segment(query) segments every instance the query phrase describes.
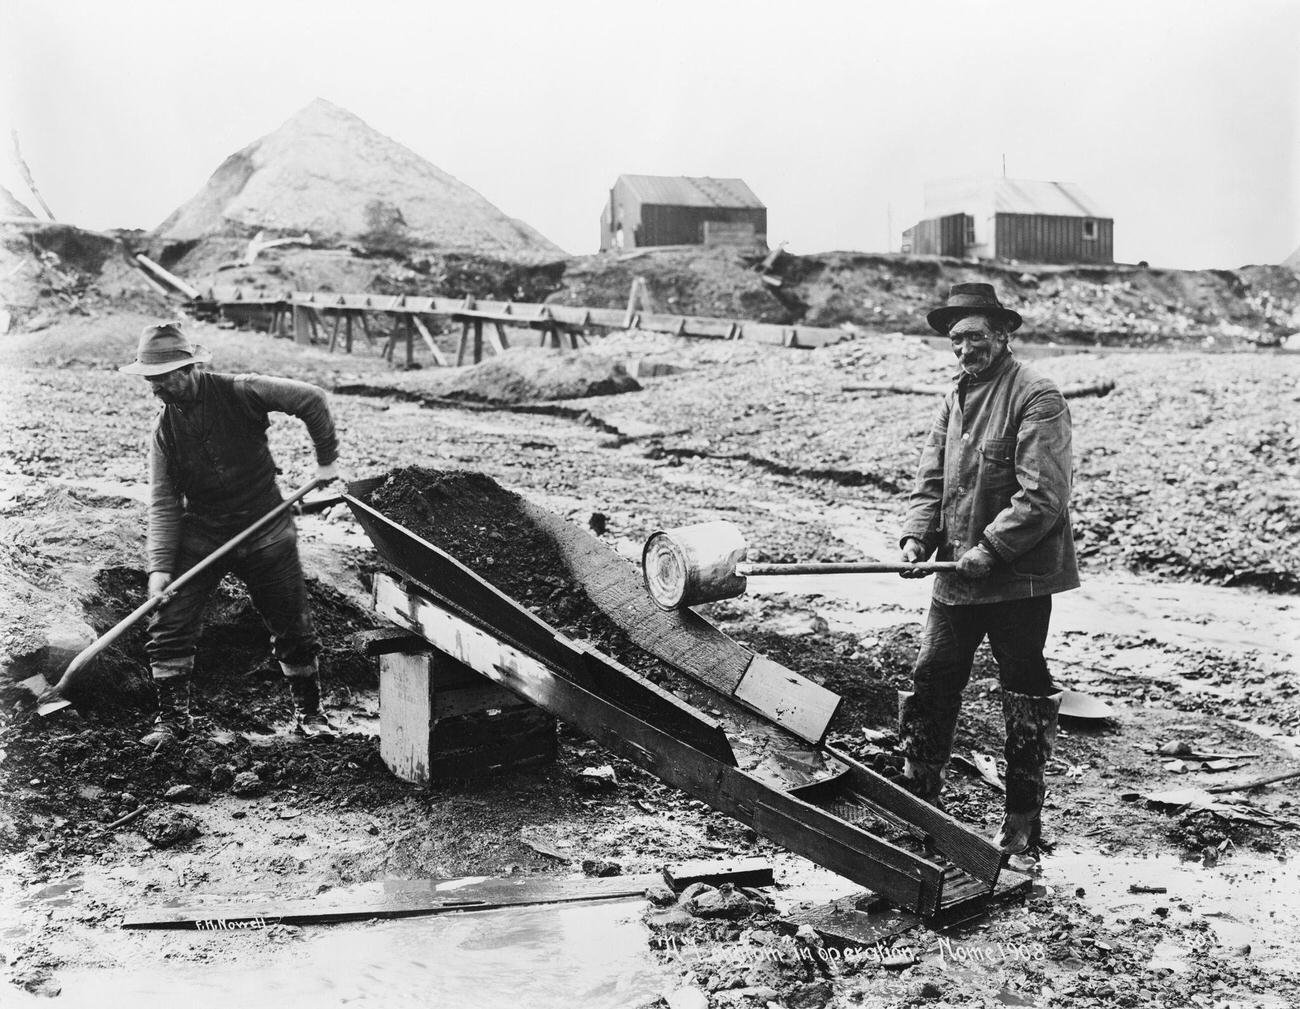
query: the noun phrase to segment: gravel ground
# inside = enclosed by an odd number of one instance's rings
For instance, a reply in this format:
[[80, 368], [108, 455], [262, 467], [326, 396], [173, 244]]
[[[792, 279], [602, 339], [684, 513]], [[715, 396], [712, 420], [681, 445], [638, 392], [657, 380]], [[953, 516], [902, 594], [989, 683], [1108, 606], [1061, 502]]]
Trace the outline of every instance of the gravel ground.
[[[650, 871], [670, 858], [753, 853], [783, 859], [762, 840], [567, 733], [557, 765], [490, 782], [415, 792], [386, 775], [367, 736], [329, 745], [246, 742], [283, 712], [251, 651], [200, 692], [218, 735], [171, 770], [134, 748], [141, 712], [92, 715], [85, 730], [41, 727], [26, 696], [7, 690], [0, 727], [6, 876], [0, 894], [10, 980], [48, 993], [66, 968], [118, 969], [143, 957], [222, 965], [278, 955], [267, 947], [193, 947], [173, 937], [117, 933], [122, 911], [203, 891], [301, 895], [361, 880], [468, 872], [553, 872], [555, 863], [518, 840], [524, 827], [564, 840], [575, 857], [619, 862], [625, 872]], [[395, 373], [375, 355], [333, 356], [262, 336], [200, 328], [223, 370], [259, 370], [369, 391], [333, 397], [347, 471], [365, 477], [403, 465], [472, 468], [583, 525], [599, 511], [610, 542], [634, 552], [651, 529], [707, 518], [731, 518], [769, 559], [834, 559], [890, 545], [933, 401], [929, 397], [845, 393], [845, 384], [943, 380], [947, 359], [914, 339], [872, 337], [812, 353], [631, 334], [599, 341], [587, 352], [685, 369], [645, 380], [641, 392], [498, 410], [421, 406], [421, 373]], [[1224, 713], [1260, 720], [1295, 709], [1295, 649], [1276, 628], [1248, 648], [1230, 644], [1172, 649], [1096, 629], [1067, 639], [1069, 658], [1097, 669], [1119, 713], [1101, 729], [1067, 728], [1050, 772], [1049, 822], [1067, 858], [1091, 859], [1088, 873], [1048, 869], [1042, 893], [951, 939], [973, 946], [1018, 940], [1042, 944], [1042, 959], [951, 969], [932, 933], [920, 964], [885, 978], [877, 967], [808, 978], [797, 964], [760, 972], [661, 961], [712, 1005], [1002, 1005], [1215, 1005], [1234, 998], [1260, 1004], [1269, 988], [1294, 1001], [1300, 976], [1283, 955], [1296, 911], [1280, 904], [1276, 921], [1259, 927], [1254, 958], [1217, 936], [1222, 923], [1205, 895], [1120, 901], [1095, 896], [1117, 860], [1197, 858], [1208, 894], [1224, 879], [1283, 875], [1294, 809], [1283, 786], [1249, 794], [1250, 808], [1273, 823], [1229, 821], [1212, 812], [1172, 814], [1132, 797], [1141, 791], [1222, 782], [1224, 775], [1167, 772], [1154, 746], [1178, 739], [1200, 749], [1255, 753], [1233, 780], [1289, 769], [1289, 752]], [[1293, 591], [1297, 556], [1295, 356], [1151, 354], [1043, 358], [1039, 365], [1063, 383], [1115, 378], [1110, 397], [1075, 400], [1077, 519], [1086, 578], [1097, 582], [1134, 569], [1153, 587], [1181, 579], [1232, 585], [1247, 606], [1262, 586]], [[141, 318], [120, 315], [75, 321], [0, 342], [0, 572], [12, 588], [0, 609], [0, 659], [29, 655], [54, 616], [107, 621], [139, 589], [145, 430], [154, 407], [141, 384], [112, 370], [131, 355]], [[727, 632], [844, 693], [847, 716], [835, 724], [836, 742], [877, 763], [893, 746], [882, 704], [907, 677], [917, 629], [911, 621], [866, 633], [827, 629], [821, 599], [748, 597], [710, 609]], [[340, 635], [364, 617], [364, 575], [373, 561], [342, 515], [302, 519], [303, 552], [314, 580], [338, 593]], [[164, 808], [165, 785], [198, 784], [206, 768], [210, 802], [186, 807], [201, 833], [172, 849], [153, 849], [133, 826], [102, 833], [97, 828], [140, 798]], [[984, 657], [968, 692], [958, 749], [997, 755], [999, 697]], [[980, 779], [954, 773], [945, 796], [953, 813], [983, 830], [997, 814], [997, 797]], [[754, 909], [738, 926], [687, 924], [716, 950], [760, 945], [775, 919]], [[284, 419], [271, 428], [286, 487], [298, 485], [312, 470], [302, 426]], [[359, 724], [373, 708], [373, 681], [362, 666], [331, 683], [331, 699]], [[1175, 679], [1150, 678], [1161, 662], [1251, 704], [1191, 703]], [[214, 787], [208, 764], [265, 772], [266, 794], [244, 798]], [[575, 784], [580, 770], [610, 762], [621, 784], [611, 795], [587, 796]], [[217, 647], [247, 620], [236, 594], [208, 627]], [[83, 883], [54, 909], [35, 895], [75, 877]], [[1172, 944], [1184, 955], [1170, 967], [1156, 954]], [[113, 604], [103, 596], [107, 569], [117, 571]], [[1245, 621], [1227, 612], [1203, 617], [1236, 627]], [[1252, 923], [1260, 907], [1226, 905]]]

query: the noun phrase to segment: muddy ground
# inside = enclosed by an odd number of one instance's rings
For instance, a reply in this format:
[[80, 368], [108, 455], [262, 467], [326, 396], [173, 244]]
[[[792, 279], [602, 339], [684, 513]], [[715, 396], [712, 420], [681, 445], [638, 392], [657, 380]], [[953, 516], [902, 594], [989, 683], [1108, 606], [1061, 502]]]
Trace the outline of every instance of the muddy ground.
[[[1147, 793], [1249, 780], [1295, 769], [1300, 716], [1294, 593], [1299, 567], [1296, 396], [1300, 357], [1151, 352], [1147, 354], [1042, 356], [1035, 363], [1063, 384], [1113, 376], [1118, 386], [1107, 398], [1074, 400], [1078, 520], [1086, 589], [1059, 598], [1051, 650], [1056, 677], [1108, 700], [1114, 719], [1065, 725], [1049, 779], [1048, 828], [1058, 843], [1032, 896], [955, 935], [915, 934], [921, 962], [896, 971], [868, 963], [811, 973], [796, 957], [766, 962], [754, 952], [778, 942], [772, 913], [718, 923], [676, 919], [696, 956], [653, 947], [668, 921], [646, 939], [666, 992], [688, 986], [713, 1005], [1286, 1005], [1300, 997], [1295, 952], [1294, 790], [1289, 783], [1216, 797], [1236, 803], [1214, 811], [1149, 804]], [[783, 884], [773, 895], [782, 911], [807, 892], [808, 865], [562, 728], [556, 764], [423, 790], [395, 780], [378, 757], [375, 671], [355, 642], [371, 626], [366, 589], [376, 558], [345, 512], [301, 517], [300, 531], [325, 645], [328, 700], [349, 732], [330, 742], [285, 735], [288, 704], [242, 590], [229, 583], [209, 615], [195, 683], [199, 730], [186, 745], [151, 753], [135, 742], [148, 721], [131, 689], [82, 697], [82, 714], [36, 719], [30, 694], [10, 684], [3, 692], [0, 933], [13, 995], [53, 994], [81, 971], [115, 972], [162, 960], [203, 970], [267, 963], [316, 942], [310, 929], [200, 943], [190, 934], [119, 931], [125, 911], [203, 895], [300, 897], [385, 878], [575, 872], [585, 859], [617, 863], [628, 874], [680, 859], [751, 853], [771, 857]], [[451, 401], [365, 350], [346, 358], [259, 335], [201, 327], [219, 369], [291, 375], [352, 392], [333, 396], [346, 471], [359, 478], [410, 465], [478, 471], [634, 553], [654, 528], [724, 517], [745, 527], [759, 558], [889, 557], [912, 465], [933, 401], [844, 390], [862, 382], [940, 381], [948, 360], [917, 339], [872, 337], [813, 352], [682, 341], [641, 333], [607, 338], [583, 353], [668, 366], [629, 393], [494, 408]], [[103, 631], [142, 599], [144, 437], [153, 407], [142, 383], [116, 374], [146, 317], [119, 311], [64, 321], [0, 341], [0, 576], [0, 652], [12, 679], [50, 662], [51, 628], [82, 623]], [[907, 681], [924, 598], [892, 578], [888, 583], [772, 584], [706, 611], [725, 631], [845, 695], [832, 738], [867, 761], [888, 765], [893, 692]], [[1000, 753], [999, 699], [988, 657], [981, 654], [956, 744], [962, 755]], [[977, 776], [955, 769], [945, 790], [948, 809], [980, 830], [995, 827], [999, 797]], [[302, 426], [282, 418], [271, 429], [285, 487], [298, 486], [313, 469]], [[127, 635], [97, 674], [118, 684], [142, 683], [143, 638]], [[185, 813], [196, 833], [165, 848], [150, 843], [144, 829], [156, 811]], [[582, 788], [582, 770], [611, 764], [619, 787], [596, 795]], [[1221, 771], [1157, 749], [1175, 742], [1228, 761]], [[1166, 893], [1128, 893], [1128, 884], [1166, 886]], [[525, 841], [544, 838], [567, 866]], [[833, 881], [824, 898], [855, 892]], [[110, 827], [138, 808], [150, 815]]]

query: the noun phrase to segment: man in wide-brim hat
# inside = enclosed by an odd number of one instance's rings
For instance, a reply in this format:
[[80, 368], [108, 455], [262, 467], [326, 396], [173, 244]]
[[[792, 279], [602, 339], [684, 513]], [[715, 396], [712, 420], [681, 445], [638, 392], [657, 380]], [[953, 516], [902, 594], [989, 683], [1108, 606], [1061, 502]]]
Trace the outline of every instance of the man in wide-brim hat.
[[[150, 597], [163, 593], [173, 580], [282, 503], [266, 432], [272, 411], [295, 415], [305, 423], [315, 448], [318, 483], [337, 479], [338, 440], [324, 391], [308, 383], [259, 375], [223, 375], [200, 369], [212, 355], [189, 340], [179, 322], [147, 326], [141, 336], [135, 361], [118, 369], [123, 373], [144, 376], [163, 405], [156, 418], [149, 445], [150, 494], [146, 551]], [[190, 684], [206, 601], [229, 570], [242, 579], [271, 636], [272, 650], [288, 683], [297, 729], [308, 734], [329, 730], [321, 707], [317, 642], [291, 514], [287, 512], [178, 590], [150, 616], [148, 653], [159, 706], [154, 729], [143, 741], [154, 746], [186, 733], [189, 722]]]
[[900, 541], [904, 562], [915, 563], [930, 558], [957, 561], [956, 572], [938, 574], [913, 675], [913, 690], [901, 695], [899, 736], [906, 784], [919, 796], [937, 803], [955, 732], [961, 698], [977, 647], [987, 637], [999, 670], [1006, 730], [1006, 809], [996, 841], [1018, 867], [1029, 868], [1038, 855], [1046, 767], [1053, 749], [1061, 695], [1053, 684], [1043, 653], [1053, 594], [1079, 586], [1068, 507], [1071, 488], [1071, 422], [1067, 403], [1053, 382], [1021, 364], [1012, 354], [1009, 335], [1022, 324], [1020, 314], [1002, 305], [990, 283], [953, 284], [947, 302], [926, 315], [931, 328], [948, 337], [959, 366], [957, 380], [937, 410], [923, 450]]

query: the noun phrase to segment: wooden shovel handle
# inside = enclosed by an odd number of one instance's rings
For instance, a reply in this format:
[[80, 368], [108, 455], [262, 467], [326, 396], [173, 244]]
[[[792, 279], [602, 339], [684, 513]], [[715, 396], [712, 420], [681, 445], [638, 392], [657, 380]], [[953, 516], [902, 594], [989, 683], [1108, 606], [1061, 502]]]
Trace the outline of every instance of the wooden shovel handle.
[[915, 572], [927, 574], [956, 571], [957, 562], [851, 562], [841, 563], [829, 562], [825, 563], [741, 563], [736, 566], [736, 573], [743, 576], [800, 575], [864, 573], [892, 573]]
[[298, 489], [292, 495], [175, 579], [161, 592], [152, 596], [76, 656], [72, 660], [56, 685], [43, 699], [39, 711], [46, 715], [67, 705], [61, 702], [63, 694], [90, 661], [125, 633], [132, 625], [168, 600], [170, 596], [217, 561], [231, 552], [289, 509], [295, 503], [317, 486], [318, 481], [314, 479]]

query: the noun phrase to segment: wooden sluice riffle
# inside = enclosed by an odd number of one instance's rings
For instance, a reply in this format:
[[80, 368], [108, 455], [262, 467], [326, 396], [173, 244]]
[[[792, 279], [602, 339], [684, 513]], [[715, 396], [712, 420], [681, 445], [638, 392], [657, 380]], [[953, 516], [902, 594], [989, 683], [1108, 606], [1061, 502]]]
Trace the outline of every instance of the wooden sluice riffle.
[[[743, 340], [799, 348], [819, 347], [846, 339], [850, 334], [840, 329], [645, 312], [630, 307], [626, 310], [484, 299], [298, 291], [265, 292], [218, 285], [203, 291], [195, 302], [201, 310], [221, 318], [255, 318], [274, 334], [306, 344], [324, 344], [331, 351], [351, 352], [357, 334], [391, 360], [399, 346], [404, 347], [407, 365], [413, 364], [417, 339], [424, 344], [437, 366], [452, 364], [433, 336], [441, 318], [461, 328], [455, 364], [462, 364], [467, 356], [478, 364], [487, 348], [499, 353], [509, 346], [508, 328], [538, 331], [540, 345], [577, 348], [589, 331], [639, 329], [693, 337]], [[393, 320], [388, 332], [372, 331], [369, 319], [386, 315]]]
[[681, 698], [587, 645], [569, 639], [448, 554], [377, 511], [366, 499], [380, 481], [354, 483], [345, 498], [383, 559], [397, 574], [376, 574], [373, 599], [377, 612], [430, 646], [585, 733], [596, 742], [798, 854], [857, 883], [937, 926], [977, 917], [989, 903], [1027, 890], [1030, 878], [1007, 870], [1002, 852], [988, 840], [822, 741], [839, 700], [837, 695], [736, 642], [692, 611], [664, 611], [646, 593], [639, 569], [590, 534], [531, 504], [530, 516], [557, 544], [571, 575], [636, 644], [690, 678], [691, 688]]

